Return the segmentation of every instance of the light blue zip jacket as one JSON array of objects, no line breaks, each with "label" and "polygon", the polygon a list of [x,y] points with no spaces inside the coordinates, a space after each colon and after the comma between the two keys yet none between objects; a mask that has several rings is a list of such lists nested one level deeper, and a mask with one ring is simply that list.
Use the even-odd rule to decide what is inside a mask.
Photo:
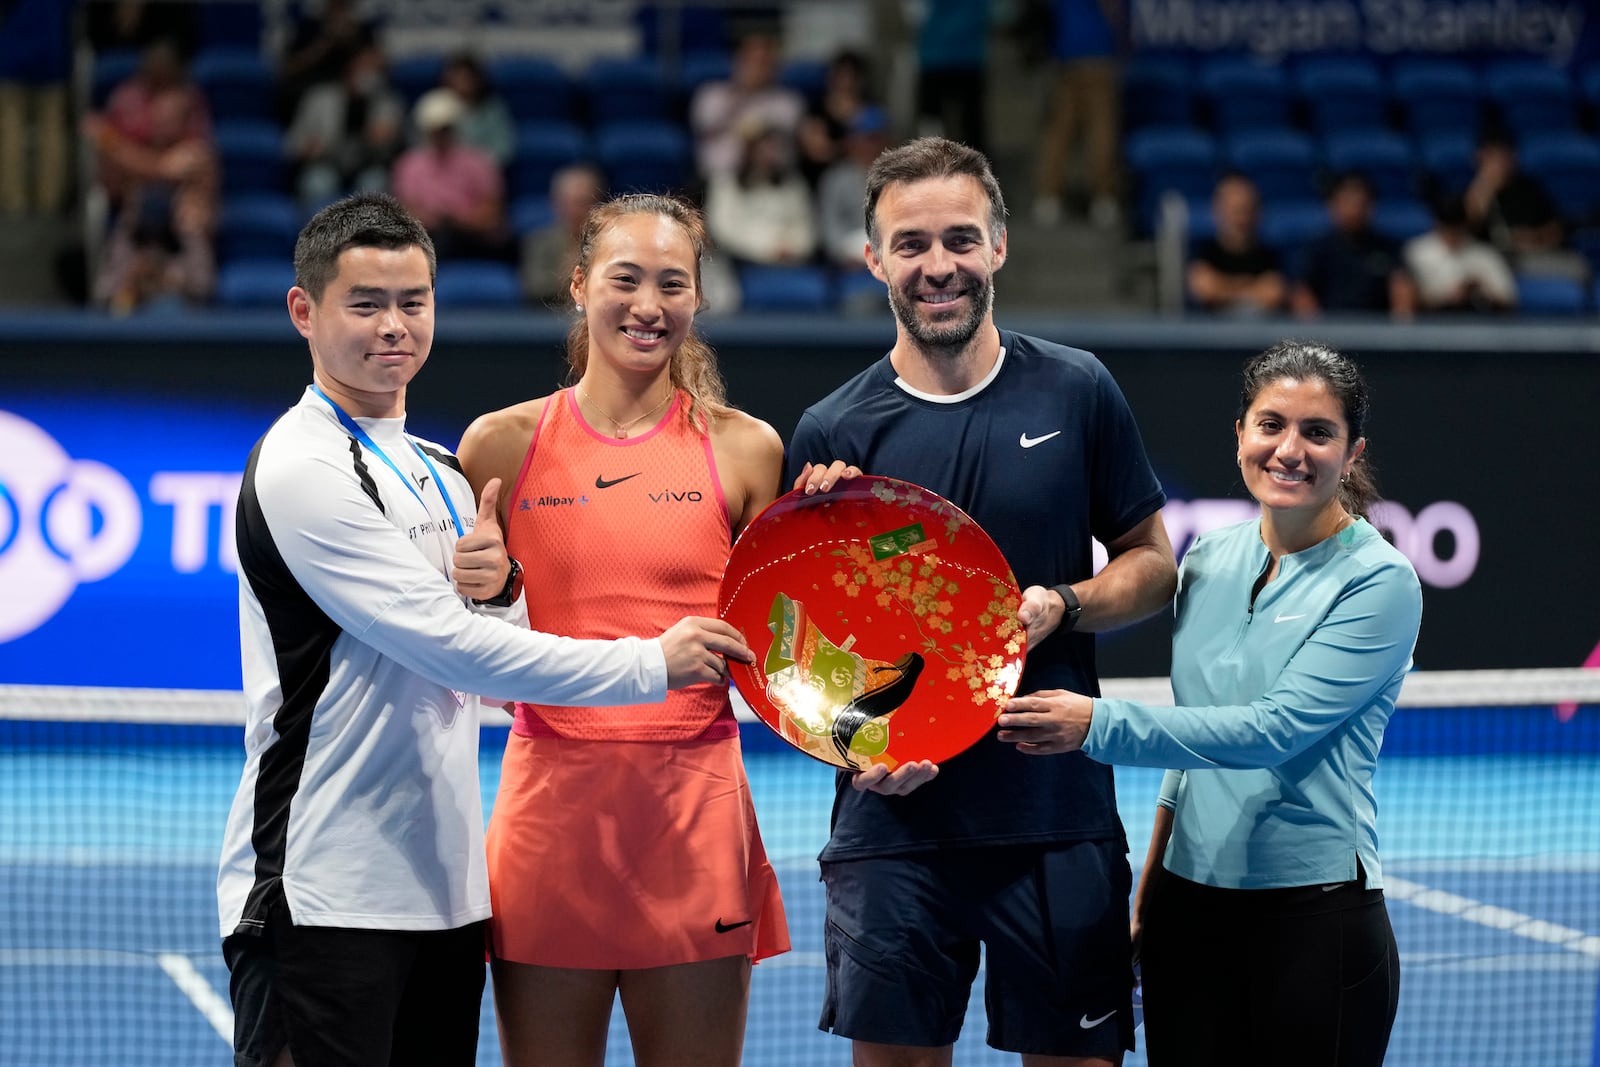
[{"label": "light blue zip jacket", "polygon": [[1180,575],[1173,645],[1172,686],[1177,707],[1153,707],[1121,699],[1097,698],[1083,751],[1100,762],[1169,768],[1157,802],[1176,811],[1164,866],[1185,879],[1222,888],[1275,888],[1353,880],[1359,858],[1370,888],[1382,888],[1372,781],[1382,737],[1412,659],[1422,608],[1419,580],[1408,560],[1364,520],[1302,552],[1282,556],[1278,574],[1250,605],[1250,590],[1271,561],[1257,519],[1206,534],[1185,555]]}]

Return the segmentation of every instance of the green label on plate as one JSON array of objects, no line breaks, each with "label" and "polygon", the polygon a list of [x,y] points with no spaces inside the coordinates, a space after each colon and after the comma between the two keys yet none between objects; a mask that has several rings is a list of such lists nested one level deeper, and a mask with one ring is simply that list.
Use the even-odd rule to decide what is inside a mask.
[{"label": "green label on plate", "polygon": [[927,539],[919,522],[891,531],[872,536],[869,540],[875,559],[880,561],[904,554]]}]

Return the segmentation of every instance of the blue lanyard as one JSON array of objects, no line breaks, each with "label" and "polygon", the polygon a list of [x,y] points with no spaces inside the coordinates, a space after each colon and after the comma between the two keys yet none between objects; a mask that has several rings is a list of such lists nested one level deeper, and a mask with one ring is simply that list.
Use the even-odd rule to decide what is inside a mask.
[{"label": "blue lanyard", "polygon": [[[426,505],[420,492],[410,477],[406,475],[358,423],[346,412],[331,400],[314,382],[311,387],[314,393],[328,404],[344,428],[364,447],[387,465],[426,510]],[[408,442],[426,467],[444,502],[446,508],[455,526],[457,538],[465,533],[458,514],[434,466],[427,456],[410,437],[406,436]]]}]

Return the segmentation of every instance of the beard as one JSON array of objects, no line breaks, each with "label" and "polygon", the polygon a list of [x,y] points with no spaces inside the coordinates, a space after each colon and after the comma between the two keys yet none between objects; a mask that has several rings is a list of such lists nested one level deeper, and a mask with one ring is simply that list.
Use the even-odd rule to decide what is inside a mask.
[{"label": "beard", "polygon": [[888,288],[889,303],[896,319],[917,347],[927,352],[939,352],[955,355],[964,350],[992,310],[994,298],[994,290],[991,279],[962,274],[965,284],[962,293],[970,299],[967,313],[956,320],[937,323],[927,322],[920,313],[930,305],[923,305],[911,294],[892,286]]}]

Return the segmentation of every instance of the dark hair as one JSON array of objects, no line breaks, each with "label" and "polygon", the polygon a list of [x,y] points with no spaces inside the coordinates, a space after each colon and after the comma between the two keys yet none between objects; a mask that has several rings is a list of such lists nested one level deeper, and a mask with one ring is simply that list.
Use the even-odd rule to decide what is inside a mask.
[{"label": "dark hair", "polygon": [[[683,230],[693,249],[695,290],[700,307],[705,307],[701,277],[701,264],[710,244],[703,215],[693,204],[671,194],[630,193],[604,201],[588,211],[580,234],[578,256],[573,275],[580,281],[588,275],[594,250],[605,231],[626,217],[645,214],[669,218]],[[690,403],[685,414],[691,424],[708,433],[711,421],[729,412],[724,384],[712,349],[692,325],[687,336],[671,359],[669,370],[671,383],[689,395]],[[581,313],[568,332],[566,349],[571,381],[578,382],[586,369],[590,337],[586,319]]]},{"label": "dark hair", "polygon": [[876,206],[885,188],[891,184],[917,182],[925,179],[966,175],[976,180],[987,195],[990,205],[990,241],[996,244],[1005,232],[1007,214],[1001,190],[987,159],[982,153],[965,145],[940,137],[922,137],[887,150],[880,154],[869,169],[865,202],[865,219],[869,242],[876,251],[881,246],[876,217]]},{"label": "dark hair", "polygon": [[[1354,362],[1333,348],[1314,341],[1288,339],[1279,342],[1246,362],[1243,368],[1238,419],[1242,421],[1262,390],[1272,383],[1283,380],[1322,382],[1340,401],[1351,447],[1364,436],[1369,407],[1368,386]],[[1379,496],[1367,449],[1351,465],[1347,479],[1340,481],[1339,501],[1350,514],[1364,518]]]},{"label": "dark hair", "polygon": [[1375,201],[1377,197],[1376,188],[1369,176],[1360,170],[1346,170],[1333,175],[1329,181],[1326,191],[1326,198],[1330,199],[1347,186],[1357,186],[1365,193],[1368,200]]},{"label": "dark hair", "polygon": [[435,279],[437,259],[433,243],[425,228],[392,195],[367,192],[343,198],[318,211],[299,233],[294,250],[295,284],[306,291],[313,300],[320,300],[327,286],[337,274],[339,257],[347,249],[359,247],[399,250],[415,246],[423,250],[428,263],[430,283]]},{"label": "dark hair", "polygon": [[[441,77],[442,83],[443,74],[457,68],[471,72],[477,81],[479,99],[486,99],[494,94],[495,88],[483,63],[474,52],[466,49],[452,54],[443,65]],[[477,101],[467,100],[469,104]]]},{"label": "dark hair", "polygon": [[1468,215],[1463,197],[1458,194],[1444,194],[1434,198],[1431,203],[1432,214],[1437,224],[1442,227],[1465,228],[1468,223]]},{"label": "dark hair", "polygon": [[1517,149],[1516,139],[1510,131],[1498,125],[1486,125],[1480,130],[1475,143],[1475,148],[1480,151],[1489,148],[1498,148],[1513,152]]}]

